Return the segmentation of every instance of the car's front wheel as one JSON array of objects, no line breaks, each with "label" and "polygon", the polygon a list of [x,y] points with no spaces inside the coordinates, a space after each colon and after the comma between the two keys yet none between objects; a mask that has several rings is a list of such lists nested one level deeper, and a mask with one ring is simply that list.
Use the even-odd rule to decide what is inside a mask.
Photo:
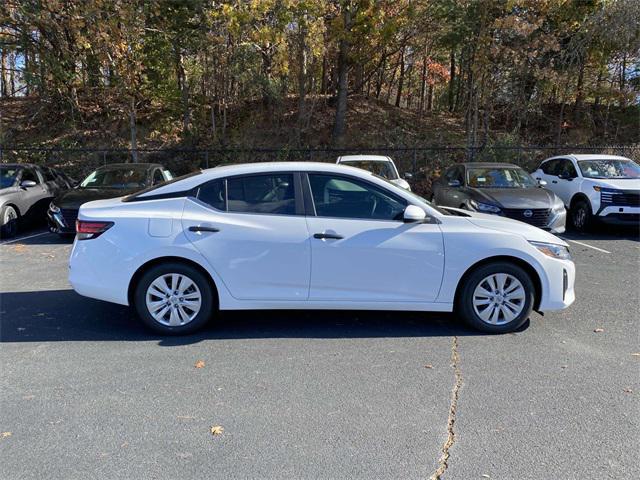
[{"label": "car's front wheel", "polygon": [[589,203],[585,200],[578,200],[570,207],[570,214],[571,222],[574,228],[579,232],[583,232],[588,230],[592,223],[592,216],[591,207]]},{"label": "car's front wheel", "polygon": [[18,214],[16,210],[13,206],[9,205],[5,205],[0,211],[0,238],[6,239],[14,237],[17,233]]},{"label": "car's front wheel", "polygon": [[529,317],[533,307],[535,296],[535,289],[532,279],[526,271],[517,265],[505,262],[497,262],[482,266],[473,271],[465,280],[457,300],[456,310],[468,324],[474,328],[487,333],[505,333],[514,331],[522,325]]},{"label": "car's front wheel", "polygon": [[214,307],[214,298],[212,288],[208,280],[203,273],[193,266],[184,263],[173,262],[154,266],[144,273],[138,282],[134,294],[134,305],[139,316],[143,323],[153,330],[161,334],[178,335],[192,333],[200,329],[208,322]]}]

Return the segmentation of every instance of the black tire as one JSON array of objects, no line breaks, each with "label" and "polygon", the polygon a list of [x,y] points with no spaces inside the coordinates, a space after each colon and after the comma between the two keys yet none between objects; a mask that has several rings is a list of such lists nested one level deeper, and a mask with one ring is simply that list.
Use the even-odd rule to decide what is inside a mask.
[{"label": "black tire", "polygon": [[0,210],[0,238],[5,239],[13,238],[17,234],[18,228],[19,213],[16,208],[10,205],[4,205]]},{"label": "black tire", "polygon": [[[535,297],[535,287],[531,278],[525,270],[514,264],[506,262],[496,262],[479,267],[472,272],[465,279],[456,302],[456,313],[461,316],[466,323],[475,329],[488,333],[507,333],[517,330],[529,317],[533,308]],[[501,273],[508,274],[518,279],[524,290],[524,298],[522,302],[522,311],[511,321],[497,325],[486,322],[476,312],[473,303],[473,297],[476,289],[488,276]]]},{"label": "black tire", "polygon": [[[184,335],[196,332],[204,327],[209,321],[213,312],[217,305],[214,299],[214,293],[208,278],[199,270],[188,264],[179,262],[169,262],[152,267],[142,275],[135,288],[133,298],[133,303],[139,318],[147,327],[158,333],[165,335]],[[156,320],[149,311],[146,304],[146,295],[149,287],[157,278],[173,273],[183,275],[195,283],[199,290],[201,298],[201,303],[199,311],[193,319],[187,323],[177,326],[165,325]]]},{"label": "black tire", "polygon": [[580,232],[585,232],[589,230],[593,222],[593,218],[591,206],[587,200],[579,199],[573,203],[569,211],[571,223],[574,229]]}]

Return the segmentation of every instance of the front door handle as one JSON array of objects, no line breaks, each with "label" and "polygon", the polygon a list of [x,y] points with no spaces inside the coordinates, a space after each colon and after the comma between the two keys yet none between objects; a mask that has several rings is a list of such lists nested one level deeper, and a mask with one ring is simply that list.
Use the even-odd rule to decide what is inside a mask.
[{"label": "front door handle", "polygon": [[317,233],[312,236],[316,239],[332,239],[339,240],[344,238],[345,237],[336,234],[326,233]]},{"label": "front door handle", "polygon": [[218,228],[206,226],[191,226],[187,229],[191,232],[210,232],[214,233],[220,231]]},{"label": "front door handle", "polygon": [[555,180],[552,180],[553,185],[554,184],[555,184],[559,183]]}]

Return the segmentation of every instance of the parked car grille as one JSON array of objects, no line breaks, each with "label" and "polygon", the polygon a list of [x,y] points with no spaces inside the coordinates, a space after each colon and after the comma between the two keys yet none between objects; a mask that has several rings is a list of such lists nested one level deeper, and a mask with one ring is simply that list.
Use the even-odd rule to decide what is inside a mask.
[{"label": "parked car grille", "polygon": [[[502,209],[506,217],[521,221],[537,227],[546,227],[549,222],[549,218],[551,213],[551,209]],[[531,215],[525,214],[525,212],[531,212]]]},{"label": "parked car grille", "polygon": [[65,223],[69,229],[70,228],[75,229],[75,223],[78,216],[78,210],[74,209],[61,209],[61,214]]},{"label": "parked car grille", "polygon": [[601,204],[620,206],[631,206],[635,207],[640,206],[640,192],[636,191],[629,191],[609,189],[601,189]]}]

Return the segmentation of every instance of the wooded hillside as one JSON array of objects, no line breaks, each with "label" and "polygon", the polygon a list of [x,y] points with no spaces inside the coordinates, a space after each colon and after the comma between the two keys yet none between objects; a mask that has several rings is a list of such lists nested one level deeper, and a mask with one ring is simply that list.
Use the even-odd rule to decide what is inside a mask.
[{"label": "wooded hillside", "polygon": [[339,146],[451,144],[479,147],[497,142],[560,144],[573,143],[631,143],[640,141],[640,0],[248,0],[244,1],[176,0],[136,1],[114,0],[5,0],[0,6],[1,76],[0,143],[19,144],[128,146],[135,150],[140,146]]}]

